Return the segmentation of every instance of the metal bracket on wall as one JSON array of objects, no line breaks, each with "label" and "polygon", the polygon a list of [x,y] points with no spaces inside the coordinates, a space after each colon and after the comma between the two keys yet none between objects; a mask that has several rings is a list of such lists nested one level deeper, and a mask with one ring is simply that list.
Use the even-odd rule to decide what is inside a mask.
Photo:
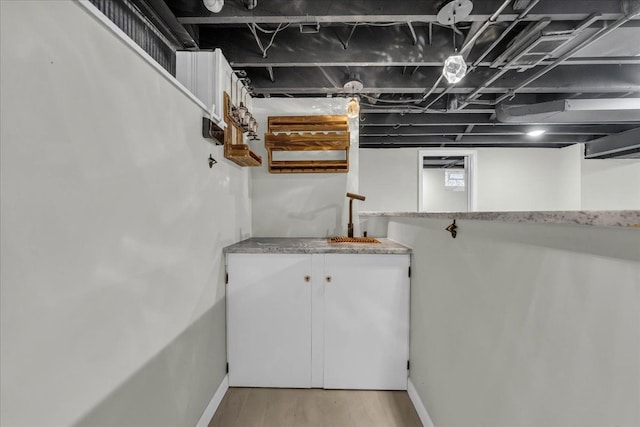
[{"label": "metal bracket on wall", "polygon": [[450,232],[452,237],[452,238],[456,238],[457,234],[457,229],[456,220],[454,219],[453,221],[445,230]]},{"label": "metal bracket on wall", "polygon": [[215,145],[224,145],[224,130],[208,118],[203,117],[202,126],[202,134],[204,138],[209,138],[214,140]]}]

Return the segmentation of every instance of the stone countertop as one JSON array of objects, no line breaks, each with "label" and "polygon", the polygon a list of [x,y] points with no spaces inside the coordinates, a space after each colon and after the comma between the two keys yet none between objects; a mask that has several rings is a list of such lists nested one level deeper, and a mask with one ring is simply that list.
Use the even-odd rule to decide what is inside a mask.
[{"label": "stone countertop", "polygon": [[358,213],[360,217],[403,217],[422,218],[493,221],[524,223],[566,224],[596,226],[619,227],[632,227],[640,229],[640,210],[619,210],[615,211],[525,211],[481,212],[404,212],[362,211]]},{"label": "stone countertop", "polygon": [[232,253],[271,253],[275,254],[280,253],[286,254],[297,253],[306,253],[310,254],[319,253],[342,254],[411,254],[411,249],[387,238],[376,238],[382,243],[328,243],[327,238],[272,238],[257,237],[250,238],[226,247],[222,250],[225,254]]}]

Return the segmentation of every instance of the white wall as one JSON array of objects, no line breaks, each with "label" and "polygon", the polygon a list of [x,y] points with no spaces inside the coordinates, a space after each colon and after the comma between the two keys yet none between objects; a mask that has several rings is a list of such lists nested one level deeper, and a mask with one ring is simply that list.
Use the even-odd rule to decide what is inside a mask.
[{"label": "white wall", "polygon": [[360,175],[359,184],[361,193],[367,197],[359,210],[366,211],[417,211],[418,197],[418,149],[405,148],[397,149],[360,149]]},{"label": "white wall", "polygon": [[445,169],[437,169],[427,168],[422,170],[423,190],[423,198],[421,211],[430,211],[459,212],[467,210],[467,186],[464,191],[453,191],[445,189]]},{"label": "white wall", "polygon": [[[201,118],[207,114],[74,1],[10,2],[1,1],[1,10],[1,263],[1,424],[6,426],[69,425],[79,421],[92,425],[194,425],[225,373],[224,268],[221,248],[251,234],[248,172],[224,160],[221,147],[215,147],[201,137]],[[210,170],[206,161],[210,152],[220,162]]]},{"label": "white wall", "polygon": [[[299,99],[272,98],[268,99],[253,99],[254,113],[258,123],[262,141],[251,143],[251,149],[263,157],[263,165],[259,168],[252,168],[251,175],[252,219],[253,235],[263,237],[322,237],[336,235],[346,235],[348,219],[348,202],[346,192],[358,192],[358,172],[359,168],[358,149],[358,137],[359,133],[357,119],[350,119],[351,143],[349,173],[339,173],[269,174],[267,164],[267,154],[264,145],[264,133],[268,130],[267,120],[269,115],[301,115],[346,114],[346,99],[340,98],[307,98]],[[358,234],[358,209],[364,209],[358,204],[364,202],[354,201],[354,220]]]},{"label": "white wall", "polygon": [[392,218],[389,225],[389,237],[413,248],[412,281],[410,378],[436,426],[567,426],[640,425],[640,264],[640,230],[633,229],[532,224],[510,224],[481,221],[458,221],[458,236],[454,240],[444,229],[450,221],[428,219]]},{"label": "white wall", "polygon": [[581,177],[581,186],[582,208],[588,210],[619,209],[640,210],[640,159],[583,159],[581,163],[582,172]]},{"label": "white wall", "polygon": [[487,148],[478,150],[478,211],[557,210],[580,209],[580,195],[579,178],[580,174],[579,147],[574,145],[563,149],[527,148]]},{"label": "white wall", "polygon": [[[510,148],[477,148],[477,211],[540,210],[563,210],[580,209],[580,146],[572,146],[562,149]],[[361,149],[360,190],[372,200],[360,210],[417,211],[418,154],[419,148],[401,148],[399,149]]]}]

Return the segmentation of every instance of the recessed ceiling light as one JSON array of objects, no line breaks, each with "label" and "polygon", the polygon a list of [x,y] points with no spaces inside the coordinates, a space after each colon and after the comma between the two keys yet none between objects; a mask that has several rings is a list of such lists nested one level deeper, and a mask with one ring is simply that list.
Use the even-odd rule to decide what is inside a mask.
[{"label": "recessed ceiling light", "polygon": [[536,137],[541,135],[545,133],[545,130],[541,129],[535,129],[537,130],[532,130],[527,132],[526,134],[529,136]]}]

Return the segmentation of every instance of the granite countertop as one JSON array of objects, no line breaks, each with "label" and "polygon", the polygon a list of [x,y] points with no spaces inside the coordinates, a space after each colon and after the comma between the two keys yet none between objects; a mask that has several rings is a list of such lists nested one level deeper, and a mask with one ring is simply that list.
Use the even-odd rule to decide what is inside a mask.
[{"label": "granite countertop", "polygon": [[619,210],[615,211],[526,211],[482,212],[404,212],[362,211],[358,213],[360,217],[405,217],[468,220],[497,221],[508,222],[527,223],[568,224],[579,225],[621,227],[634,227],[640,229],[640,210]]},{"label": "granite countertop", "polygon": [[317,253],[352,254],[411,254],[411,249],[387,238],[376,238],[382,243],[328,243],[326,238],[272,238],[257,237],[247,239],[224,248],[222,253],[283,253],[287,254],[292,253],[306,253],[310,254]]}]

